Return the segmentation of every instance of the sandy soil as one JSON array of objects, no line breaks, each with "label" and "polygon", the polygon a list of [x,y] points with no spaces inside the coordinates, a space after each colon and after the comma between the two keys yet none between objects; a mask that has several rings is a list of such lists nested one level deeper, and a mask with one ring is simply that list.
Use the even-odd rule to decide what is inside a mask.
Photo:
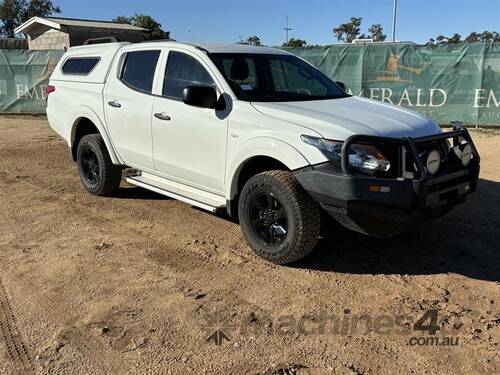
[{"label": "sandy soil", "polygon": [[[238,225],[221,216],[212,215],[179,202],[125,184],[113,198],[97,198],[86,193],[79,181],[75,164],[70,160],[64,143],[49,129],[45,118],[0,117],[0,365],[0,374],[22,373],[61,374],[170,373],[326,374],[499,373],[500,311],[500,193],[500,134],[474,133],[483,160],[479,190],[448,216],[391,240],[376,240],[340,230],[321,240],[311,257],[290,267],[274,266],[254,256],[243,240]],[[429,310],[437,310],[439,332],[415,331],[412,326]]]}]

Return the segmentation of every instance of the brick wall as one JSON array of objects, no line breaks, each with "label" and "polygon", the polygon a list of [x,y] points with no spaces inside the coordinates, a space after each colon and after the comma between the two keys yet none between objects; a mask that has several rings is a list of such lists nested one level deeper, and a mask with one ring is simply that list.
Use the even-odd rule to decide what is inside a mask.
[{"label": "brick wall", "polygon": [[28,35],[28,44],[30,50],[49,50],[66,49],[70,47],[70,39],[69,35],[65,29],[57,30],[46,27],[42,25]]}]

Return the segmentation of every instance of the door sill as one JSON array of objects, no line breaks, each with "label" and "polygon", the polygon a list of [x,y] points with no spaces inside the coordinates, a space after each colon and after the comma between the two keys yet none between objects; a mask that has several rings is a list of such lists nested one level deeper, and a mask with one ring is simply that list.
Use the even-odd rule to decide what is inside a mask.
[{"label": "door sill", "polygon": [[154,175],[142,171],[141,175],[128,177],[126,178],[126,182],[158,193],[200,208],[212,212],[216,212],[216,210],[225,207],[226,203],[225,198],[217,195],[188,186]]}]

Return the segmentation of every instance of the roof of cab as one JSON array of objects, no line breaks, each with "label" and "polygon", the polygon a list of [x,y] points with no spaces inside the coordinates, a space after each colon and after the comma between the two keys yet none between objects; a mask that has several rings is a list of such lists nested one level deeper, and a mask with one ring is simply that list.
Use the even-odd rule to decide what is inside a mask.
[{"label": "roof of cab", "polygon": [[258,46],[254,46],[239,44],[220,44],[200,43],[196,43],[196,46],[206,50],[210,53],[246,53],[269,54],[289,54],[289,53],[279,49],[275,48]]},{"label": "roof of cab", "polygon": [[[240,53],[263,54],[288,54],[290,53],[274,48],[253,46],[237,44],[220,44],[179,42],[167,40],[161,41],[151,41],[139,43],[120,42],[96,44],[71,47],[59,62],[51,77],[51,80],[68,81],[75,81],[91,83],[101,83],[105,82],[111,63],[115,55],[124,47],[132,47],[134,51],[144,47],[159,46],[157,45],[176,47],[187,49],[196,52],[203,51],[209,53]],[[100,59],[98,63],[90,73],[85,75],[65,74],[61,68],[68,59],[80,58],[93,57]]]},{"label": "roof of cab", "polygon": [[170,40],[158,40],[156,41],[147,41],[140,43],[135,43],[123,42],[96,44],[72,47],[67,51],[74,54],[77,53],[87,53],[105,51],[116,50],[126,46],[134,46],[134,49],[139,48],[142,46],[151,46],[163,44],[165,46],[180,47],[188,49],[205,51],[209,53],[241,53],[264,54],[289,54],[288,52],[275,48],[225,43],[209,43],[187,42],[181,42]]},{"label": "roof of cab", "polygon": [[282,50],[276,48],[256,46],[246,45],[241,44],[219,43],[190,42],[182,42],[163,40],[165,41],[154,41],[144,42],[140,44],[150,44],[165,43],[166,45],[182,47],[189,47],[206,51],[209,53],[242,53],[265,54],[290,54]]}]

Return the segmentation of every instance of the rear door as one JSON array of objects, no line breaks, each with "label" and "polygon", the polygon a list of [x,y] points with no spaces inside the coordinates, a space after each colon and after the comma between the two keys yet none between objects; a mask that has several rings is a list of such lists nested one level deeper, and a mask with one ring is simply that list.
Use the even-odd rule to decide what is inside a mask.
[{"label": "rear door", "polygon": [[111,72],[104,96],[108,128],[114,145],[122,159],[130,166],[146,170],[153,170],[151,120],[151,113],[154,99],[153,94],[155,79],[158,73],[157,68],[161,53],[161,48],[134,48],[125,49],[118,58]]},{"label": "rear door", "polygon": [[217,84],[210,66],[194,54],[185,50],[169,50],[166,63],[162,66],[160,80],[162,87],[158,89],[161,94],[155,97],[152,116],[153,154],[156,171],[161,174],[173,180],[217,194],[224,195],[224,186],[228,124],[227,117],[215,109],[201,108],[185,104],[182,99],[182,94],[185,87],[194,85],[213,86],[220,94],[221,90]]}]

